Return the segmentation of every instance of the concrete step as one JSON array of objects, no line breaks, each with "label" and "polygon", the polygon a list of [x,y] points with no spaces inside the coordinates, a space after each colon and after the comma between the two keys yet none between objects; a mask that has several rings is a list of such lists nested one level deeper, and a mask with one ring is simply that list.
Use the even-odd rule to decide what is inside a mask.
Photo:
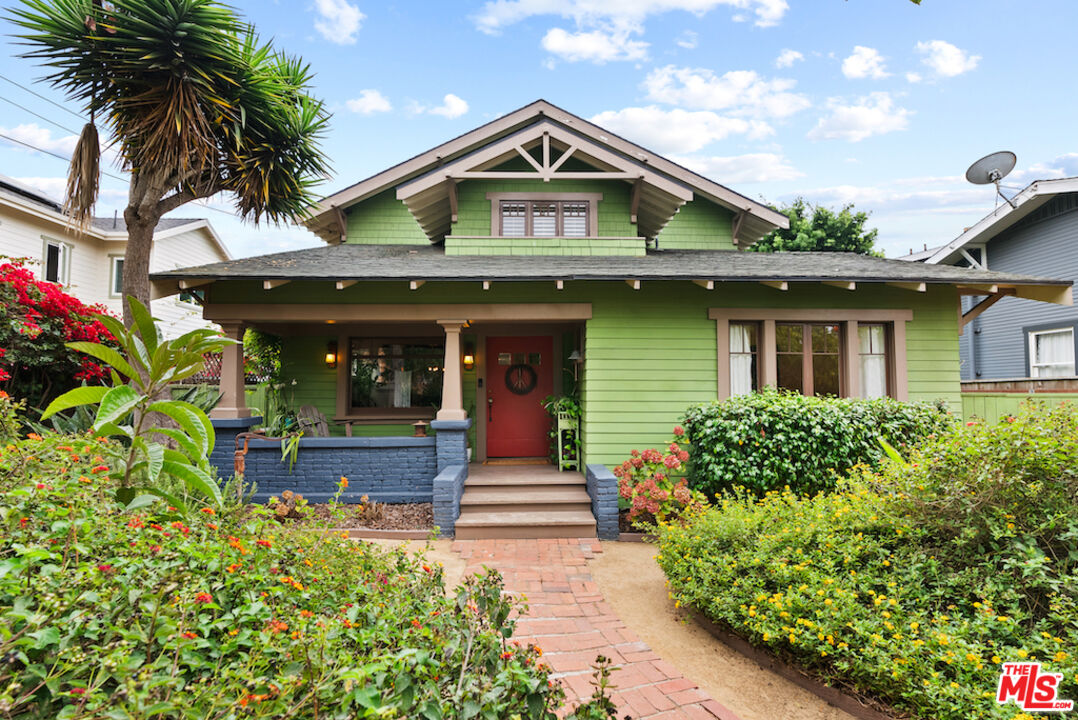
[{"label": "concrete step", "polygon": [[494,474],[470,475],[466,482],[466,487],[495,486],[526,486],[551,485],[586,485],[586,480],[582,474],[569,471],[559,473],[550,471],[532,475],[523,473],[510,475]]},{"label": "concrete step", "polygon": [[533,510],[494,511],[472,507],[462,508],[461,514],[456,523],[455,534],[457,539],[503,538],[507,539],[596,537],[596,522],[590,510]]},{"label": "concrete step", "polygon": [[478,486],[466,486],[462,499],[462,504],[479,504],[560,503],[581,503],[590,504],[590,497],[583,485],[548,485],[528,486],[524,485]]}]

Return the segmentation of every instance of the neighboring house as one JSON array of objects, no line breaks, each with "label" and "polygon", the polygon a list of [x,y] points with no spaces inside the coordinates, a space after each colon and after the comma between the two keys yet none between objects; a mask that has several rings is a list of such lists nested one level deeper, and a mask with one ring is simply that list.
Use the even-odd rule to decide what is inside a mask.
[{"label": "neighboring house", "polygon": [[[59,203],[40,192],[8,177],[0,176],[0,255],[30,259],[37,278],[63,284],[70,293],[89,304],[101,304],[117,315],[122,315],[121,295],[123,260],[127,239],[124,218],[94,218],[90,228],[81,233],[72,229]],[[209,222],[204,219],[165,218],[161,220],[156,229],[150,265],[151,271],[164,271],[196,263],[209,263],[229,260],[230,256]],[[156,300],[152,304],[153,315],[160,320],[162,332],[171,337],[207,324],[202,315],[198,296],[190,291],[175,296]]]},{"label": "neighboring house", "polygon": [[[197,286],[206,292],[204,315],[236,338],[249,326],[283,335],[282,368],[295,406],[311,405],[354,435],[398,437],[333,438],[302,444],[293,475],[280,462],[280,444],[252,442],[247,464],[263,493],[299,486],[310,499],[333,495],[337,474],[351,477],[349,492],[369,492],[374,499],[432,499],[443,530],[455,521],[461,475],[466,475],[465,440],[478,461],[547,455],[549,421],[541,403],[547,395],[580,392],[582,446],[601,534],[609,531],[612,479],[603,467],[622,462],[633,448],[662,447],[687,406],[773,385],[812,394],[959,402],[958,306],[963,287],[989,285],[1052,302],[1070,302],[1070,283],[1012,274],[833,253],[751,253],[743,250],[788,219],[784,215],[543,101],[538,101],[342,190],[318,204],[307,225],[328,243],[323,247],[155,273],[152,279],[159,295]],[[233,446],[228,433],[246,425],[238,349],[226,348],[222,372],[224,397],[214,414],[219,434],[217,464],[230,472]],[[437,438],[412,438],[412,423],[433,419]],[[472,509],[470,533],[497,525]]]},{"label": "neighboring house", "polygon": [[[1049,276],[1072,281],[1078,280],[1078,177],[1033,182],[1012,199],[1015,206],[1005,203],[946,245],[902,258],[932,265],[954,265],[1008,273]],[[1078,390],[1076,363],[1078,355],[1078,308],[1046,304],[1013,296],[1007,288],[986,288],[981,295],[963,299],[963,311],[970,315],[973,307],[981,309],[966,326],[960,341],[962,380],[966,381],[996,381],[1035,380],[1043,382],[1019,384],[1015,388],[1046,384],[1062,389]]]}]

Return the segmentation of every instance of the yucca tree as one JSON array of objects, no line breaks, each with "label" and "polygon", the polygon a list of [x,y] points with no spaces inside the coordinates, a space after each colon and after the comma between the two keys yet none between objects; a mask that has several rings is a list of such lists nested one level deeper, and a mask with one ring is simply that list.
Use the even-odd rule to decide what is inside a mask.
[{"label": "yucca tree", "polygon": [[[83,107],[90,117],[71,160],[65,208],[77,225],[88,225],[97,196],[100,150],[95,122],[101,125],[131,176],[128,204],[124,212],[129,237],[124,262],[123,295],[150,303],[149,263],[154,229],[163,214],[188,202],[220,193],[230,193],[242,218],[278,222],[302,218],[313,200],[312,185],[329,171],[318,143],[329,118],[321,102],[308,95],[311,77],[308,66],[262,42],[231,8],[213,0],[23,0],[10,17],[25,32],[18,37],[32,48],[22,55],[48,67],[45,79]],[[131,326],[132,315],[125,299],[124,324]]]}]

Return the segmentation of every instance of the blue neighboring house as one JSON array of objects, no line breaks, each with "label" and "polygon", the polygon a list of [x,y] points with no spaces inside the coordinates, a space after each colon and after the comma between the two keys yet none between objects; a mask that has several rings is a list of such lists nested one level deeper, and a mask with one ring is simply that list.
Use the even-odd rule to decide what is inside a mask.
[{"label": "blue neighboring house", "polygon": [[[900,258],[930,264],[945,264],[1078,281],[1078,177],[1035,181],[1012,198],[1013,205],[1002,202],[994,211],[947,244]],[[983,287],[984,294],[962,297],[963,331],[960,341],[961,357],[961,377],[963,381],[998,381],[1022,379],[1052,380],[1052,386],[1074,388],[1074,384],[1061,379],[1078,380],[1075,360],[1078,355],[1078,307],[1054,305],[1009,296],[990,286]]]}]

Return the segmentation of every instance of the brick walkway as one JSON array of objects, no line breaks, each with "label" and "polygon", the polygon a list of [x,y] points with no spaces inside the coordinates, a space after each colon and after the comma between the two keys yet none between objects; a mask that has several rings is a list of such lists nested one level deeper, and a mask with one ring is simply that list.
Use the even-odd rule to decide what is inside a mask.
[{"label": "brick walkway", "polygon": [[593,580],[587,561],[603,550],[598,540],[541,539],[537,540],[466,540],[454,542],[453,549],[467,561],[467,572],[486,566],[501,571],[508,592],[525,596],[530,609],[527,615],[519,619],[515,639],[540,645],[545,660],[564,684],[571,705],[592,695],[592,668],[596,655],[606,655],[618,669],[612,674],[613,696],[619,710],[618,717],[700,720],[738,720],[737,716],[710,697],[661,658],[615,615]]}]

